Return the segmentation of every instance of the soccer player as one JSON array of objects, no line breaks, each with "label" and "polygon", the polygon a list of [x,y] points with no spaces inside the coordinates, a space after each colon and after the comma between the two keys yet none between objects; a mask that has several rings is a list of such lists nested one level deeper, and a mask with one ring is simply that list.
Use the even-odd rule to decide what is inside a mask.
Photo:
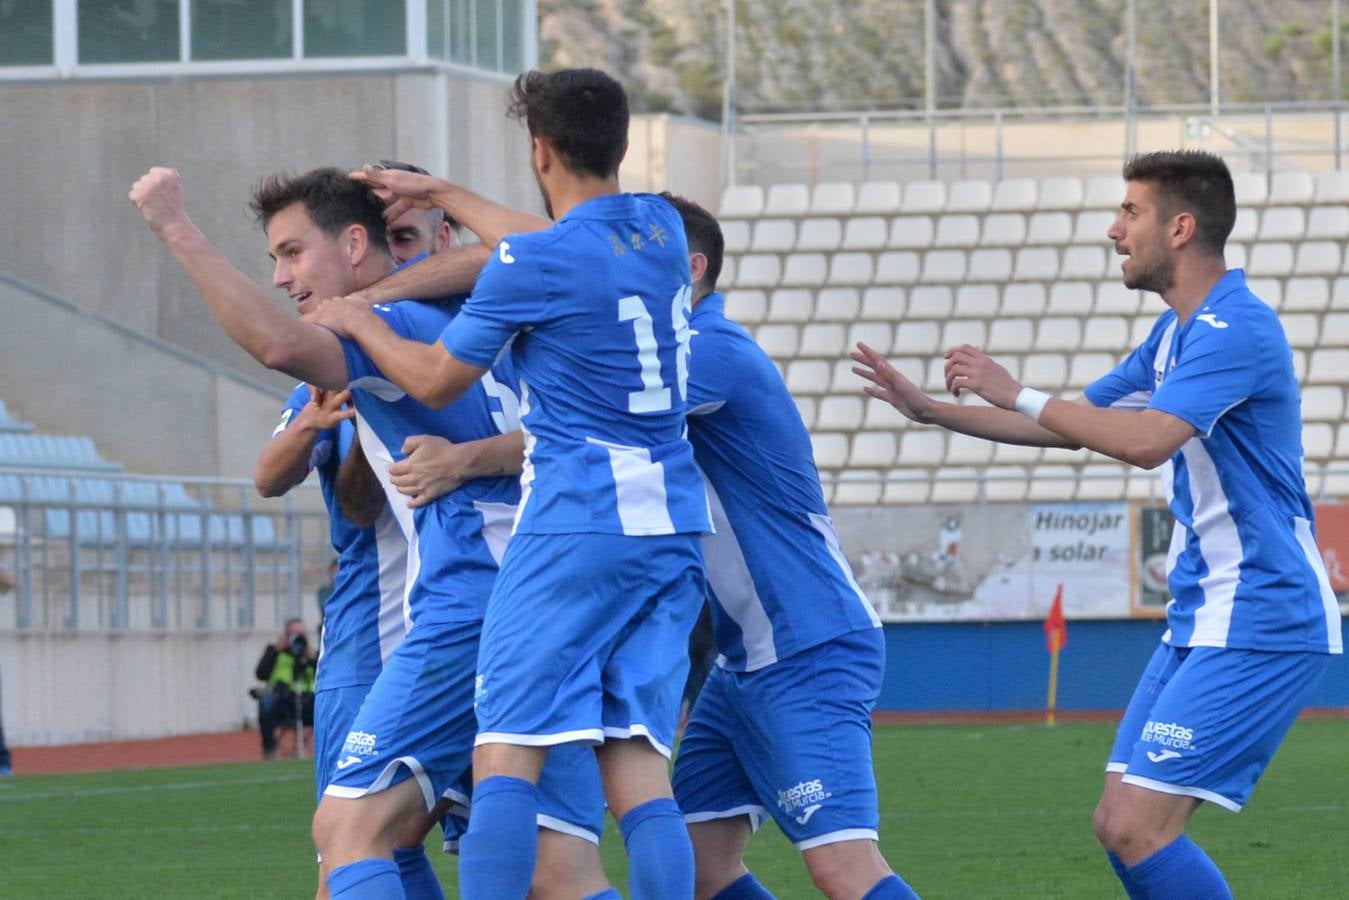
[{"label": "soccer player", "polygon": [[716,533],[703,539],[718,656],[684,731],[674,771],[675,796],[688,824],[695,853],[698,897],[731,900],[770,897],[744,865],[743,854],[753,830],[769,813],[803,856],[816,886],[830,898],[912,898],[917,896],[889,867],[877,846],[878,799],[871,757],[871,714],[880,690],[885,656],[880,620],[854,580],[826,508],[807,430],[775,364],[743,328],[725,317],[723,297],[715,291],[725,245],[716,219],[690,200],[670,197],[683,219],[689,246],[694,302],[688,382],[689,438],[707,483]]},{"label": "soccer player", "polygon": [[[401,266],[424,256],[433,256],[440,252],[457,246],[457,223],[437,206],[425,209],[407,209],[391,221],[387,221],[387,232],[391,254],[397,264]],[[428,171],[416,165],[399,161],[381,159],[371,168],[411,172],[416,174],[429,175]],[[381,196],[385,201],[389,197]]]},{"label": "soccer player", "polygon": [[959,406],[929,398],[864,344],[853,355],[871,396],[886,400],[912,420],[1002,442],[1046,446],[1084,446],[1144,469],[1161,466],[1175,525],[1167,573],[1173,598],[1167,609],[1168,627],[1122,718],[1094,820],[1095,831],[1130,898],[1226,898],[1232,895],[1217,865],[1183,833],[1190,816],[1203,800],[1238,812],[1321,677],[1331,654],[1342,653],[1341,617],[1313,538],[1313,509],[1303,484],[1299,390],[1288,344],[1275,312],[1249,290],[1241,270],[1226,270],[1223,247],[1236,218],[1232,178],[1221,158],[1195,150],[1138,155],[1124,166],[1125,196],[1108,236],[1121,256],[1125,286],[1160,294],[1168,307],[1143,343],[1074,402],[1053,398],[1021,385],[979,349],[964,344],[946,352],[946,381],[953,394],[970,389],[993,406]]},{"label": "soccer player", "polygon": [[[409,817],[420,816],[423,836],[446,804],[442,799],[467,766],[475,725],[472,708],[475,660],[482,615],[520,491],[513,477],[475,478],[431,505],[411,511],[402,501],[390,505],[409,542],[410,587],[402,613],[413,626],[380,673],[346,738],[315,819],[315,840],[331,871],[328,882],[333,897],[405,896],[391,852],[397,834]],[[408,435],[434,432],[462,442],[514,431],[518,423],[509,370],[499,380],[488,373],[441,413],[434,413],[392,386],[354,343],[341,341],[326,329],[289,318],[215,249],[188,219],[178,173],[156,167],[134,185],[130,196],[154,233],[170,247],[227,333],[260,362],[332,391],[351,386],[363,449],[391,500],[398,496],[389,485],[388,469]],[[299,302],[354,291],[389,273],[394,265],[384,238],[382,207],[376,196],[335,170],[317,170],[294,179],[268,178],[254,196],[254,207],[265,227],[276,268],[273,281]],[[382,308],[376,313],[402,333],[425,340],[437,335],[454,316],[453,304],[404,303]],[[597,835],[601,824],[589,809],[567,822]],[[432,874],[425,895],[440,896]]]},{"label": "soccer player", "polygon": [[524,386],[523,420],[527,430],[524,499],[487,614],[479,660],[473,815],[461,847],[460,882],[464,897],[523,897],[528,889],[536,846],[530,823],[539,804],[535,783],[550,747],[577,742],[596,743],[609,806],[620,823],[630,857],[630,884],[635,898],[692,896],[692,852],[681,815],[672,797],[667,766],[688,659],[685,648],[703,588],[699,535],[709,527],[706,498],[683,431],[689,308],[688,257],[680,218],[663,198],[619,193],[617,170],[626,148],[628,116],[625,93],[611,78],[593,70],[525,73],[515,82],[512,110],[526,121],[531,140],[531,163],[555,227],[502,240],[479,277],[471,297],[437,344],[421,345],[400,338],[358,301],[325,304],[334,325],[360,343],[393,382],[429,405],[448,402],[475,381],[508,346]]}]

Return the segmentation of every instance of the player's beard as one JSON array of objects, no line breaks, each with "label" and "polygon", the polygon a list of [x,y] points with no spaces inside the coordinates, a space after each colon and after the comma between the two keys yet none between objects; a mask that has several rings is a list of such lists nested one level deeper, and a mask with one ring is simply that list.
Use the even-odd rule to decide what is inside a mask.
[{"label": "player's beard", "polygon": [[1124,284],[1126,288],[1162,294],[1174,286],[1175,260],[1166,250],[1164,246],[1155,246],[1155,258],[1146,262],[1135,255],[1130,256],[1133,266],[1125,275]]},{"label": "player's beard", "polygon": [[539,172],[531,159],[531,169],[533,173],[542,198],[545,211],[547,216],[550,221],[555,221],[552,203],[547,190],[542,180]]}]

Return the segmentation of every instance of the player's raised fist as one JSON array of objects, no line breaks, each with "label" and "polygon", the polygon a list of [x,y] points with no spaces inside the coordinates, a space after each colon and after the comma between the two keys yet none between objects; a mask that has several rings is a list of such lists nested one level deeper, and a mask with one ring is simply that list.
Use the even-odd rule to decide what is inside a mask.
[{"label": "player's raised fist", "polygon": [[132,186],[129,196],[131,201],[140,212],[146,223],[156,235],[163,237],[168,227],[188,222],[180,174],[174,169],[163,167],[153,167]]}]

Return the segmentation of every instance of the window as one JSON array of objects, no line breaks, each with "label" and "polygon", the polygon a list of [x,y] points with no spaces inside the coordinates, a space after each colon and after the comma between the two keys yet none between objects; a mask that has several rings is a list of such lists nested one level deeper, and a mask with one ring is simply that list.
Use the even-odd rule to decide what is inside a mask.
[{"label": "window", "polygon": [[293,24],[291,0],[191,0],[191,55],[194,60],[225,60],[287,58],[293,55]]},{"label": "window", "polygon": [[50,3],[21,0],[0,0],[0,66],[49,65],[53,64],[53,12]]},{"label": "window", "polygon": [[180,58],[179,35],[179,0],[78,0],[78,49],[80,62],[84,64],[161,61],[176,61]]},{"label": "window", "polygon": [[406,54],[406,4],[384,0],[304,0],[304,55],[309,57],[376,56],[401,56]]}]

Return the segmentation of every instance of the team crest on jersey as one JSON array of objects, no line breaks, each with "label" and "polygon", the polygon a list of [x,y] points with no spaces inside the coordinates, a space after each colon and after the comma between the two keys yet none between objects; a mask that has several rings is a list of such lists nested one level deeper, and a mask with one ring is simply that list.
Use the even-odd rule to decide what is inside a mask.
[{"label": "team crest on jersey", "polygon": [[1193,749],[1194,730],[1175,723],[1156,722],[1149,720],[1144,727],[1140,740],[1146,743],[1151,743],[1177,750]]},{"label": "team crest on jersey", "polygon": [[375,754],[377,738],[376,734],[359,731],[352,731],[348,734],[342,749],[343,754],[359,756],[366,756]]}]

